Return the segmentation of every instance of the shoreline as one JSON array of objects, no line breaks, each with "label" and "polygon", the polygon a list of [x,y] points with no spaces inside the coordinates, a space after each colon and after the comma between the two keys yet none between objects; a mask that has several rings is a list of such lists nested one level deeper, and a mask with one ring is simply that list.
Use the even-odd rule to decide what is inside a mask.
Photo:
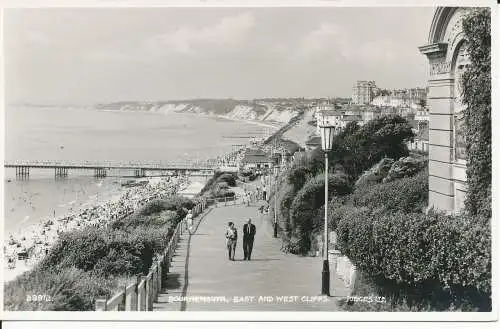
[{"label": "shoreline", "polygon": [[[91,204],[86,208],[81,209],[76,213],[62,215],[54,219],[44,219],[27,227],[21,235],[11,234],[4,244],[4,259],[3,278],[4,284],[14,279],[23,273],[31,269],[42,260],[46,253],[57,241],[60,233],[73,231],[90,226],[107,227],[107,224],[115,220],[129,215],[138,209],[145,203],[153,199],[176,194],[189,184],[189,178],[181,176],[167,180],[163,179],[150,179],[146,186],[132,187],[127,189],[121,193],[99,203]],[[29,258],[22,260],[17,259],[20,253],[25,253]]]},{"label": "shoreline", "polygon": [[[206,117],[219,118],[237,122],[240,122],[262,126],[269,128],[278,129],[287,124],[287,123],[276,122],[274,123],[258,120],[254,120],[239,118],[231,118],[225,115],[212,114],[200,112],[201,113],[187,112],[174,112],[172,113],[178,114],[201,115]],[[90,109],[90,110],[106,112],[125,113],[133,113],[154,114],[158,114],[163,115],[168,114],[171,112],[153,111],[148,111],[126,110],[100,109]]]}]

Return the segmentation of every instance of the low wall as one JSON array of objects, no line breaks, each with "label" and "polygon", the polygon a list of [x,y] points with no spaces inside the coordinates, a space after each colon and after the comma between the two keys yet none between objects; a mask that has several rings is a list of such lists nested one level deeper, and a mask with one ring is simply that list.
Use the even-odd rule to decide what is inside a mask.
[{"label": "low wall", "polygon": [[341,254],[340,250],[330,250],[328,256],[331,268],[335,275],[343,281],[346,287],[352,290],[356,277],[356,266],[351,262],[347,256]]},{"label": "low wall", "polygon": [[[350,260],[346,255],[342,255],[341,251],[336,249],[337,245],[337,234],[333,231],[329,231],[329,243],[328,258],[330,266],[330,271],[334,273],[336,277],[343,281],[346,287],[351,291],[352,291],[356,277],[356,267]],[[323,240],[323,235],[317,235],[319,249],[315,255],[319,256],[323,254],[324,247]]]}]

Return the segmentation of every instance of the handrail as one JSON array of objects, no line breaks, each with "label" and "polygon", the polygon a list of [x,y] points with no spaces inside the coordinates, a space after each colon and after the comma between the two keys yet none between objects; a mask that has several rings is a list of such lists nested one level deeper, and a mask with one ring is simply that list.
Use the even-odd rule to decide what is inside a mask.
[{"label": "handrail", "polygon": [[[154,302],[156,302],[169,269],[175,249],[179,241],[181,235],[187,227],[185,222],[182,219],[176,226],[165,249],[153,262],[147,275],[138,275],[135,282],[123,288],[123,290],[110,298],[102,297],[95,300],[95,311],[152,311]],[[192,210],[193,218],[201,214],[205,210],[207,205],[206,201],[203,198]]]}]

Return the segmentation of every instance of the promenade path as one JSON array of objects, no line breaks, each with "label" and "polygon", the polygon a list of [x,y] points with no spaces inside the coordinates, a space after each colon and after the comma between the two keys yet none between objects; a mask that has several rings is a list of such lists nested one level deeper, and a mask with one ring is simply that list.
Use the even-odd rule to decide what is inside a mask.
[{"label": "promenade path", "polygon": [[[320,296],[322,261],[321,257],[301,257],[280,251],[281,239],[273,237],[273,228],[268,216],[258,214],[258,203],[252,206],[238,205],[221,206],[209,209],[207,214],[199,221],[194,235],[184,234],[181,239],[172,263],[166,284],[153,307],[155,311],[337,311],[336,300],[347,295],[348,291],[339,279],[331,277],[331,293],[333,297],[324,297]],[[242,238],[242,226],[249,217],[256,226],[256,234],[251,261],[243,261]],[[228,221],[235,222],[239,235],[235,261],[228,260],[224,236]],[[226,301],[218,302],[206,302],[191,300],[178,300],[182,296],[190,298],[198,296],[221,296]],[[287,300],[278,301],[278,296],[289,296]],[[267,296],[267,301],[259,300],[259,296]]]}]

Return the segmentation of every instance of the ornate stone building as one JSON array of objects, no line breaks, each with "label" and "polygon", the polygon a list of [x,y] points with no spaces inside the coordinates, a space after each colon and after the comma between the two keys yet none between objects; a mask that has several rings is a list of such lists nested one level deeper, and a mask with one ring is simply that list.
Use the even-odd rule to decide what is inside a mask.
[{"label": "ornate stone building", "polygon": [[459,211],[463,206],[467,189],[465,145],[462,126],[463,124],[461,94],[461,77],[469,62],[464,41],[462,22],[464,15],[472,8],[444,7],[437,7],[432,21],[427,45],[419,47],[420,52],[428,57],[430,67],[429,88],[427,101],[429,110],[429,207],[450,212]]}]

